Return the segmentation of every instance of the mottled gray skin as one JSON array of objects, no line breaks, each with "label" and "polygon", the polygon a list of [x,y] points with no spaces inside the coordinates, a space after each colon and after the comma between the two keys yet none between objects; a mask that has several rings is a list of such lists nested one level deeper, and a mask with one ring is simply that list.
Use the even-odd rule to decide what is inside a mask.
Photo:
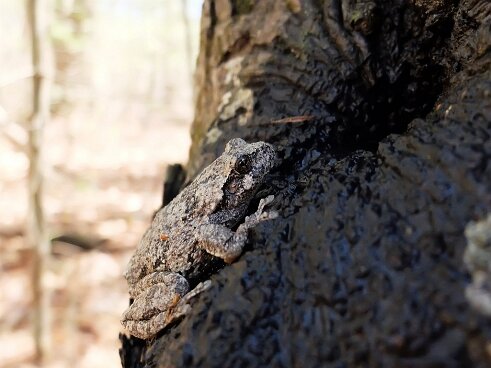
[{"label": "mottled gray skin", "polygon": [[[145,233],[125,272],[130,295],[135,301],[123,314],[122,324],[132,335],[145,339],[149,338],[187,311],[183,304],[192,293],[182,300],[189,290],[188,277],[196,277],[216,256],[229,263],[235,260],[241,253],[248,236],[248,230],[260,222],[276,217],[276,212],[264,212],[264,207],[273,200],[273,195],[261,200],[257,211],[251,216],[244,217],[251,200],[264,180],[265,175],[273,168],[276,155],[272,145],[262,142],[248,144],[241,139],[232,139],[226,146],[225,152],[199,174],[196,179],[165,207],[157,213],[150,228]],[[244,219],[235,231],[230,230],[235,226]],[[202,289],[204,285],[200,285],[195,290]]]}]

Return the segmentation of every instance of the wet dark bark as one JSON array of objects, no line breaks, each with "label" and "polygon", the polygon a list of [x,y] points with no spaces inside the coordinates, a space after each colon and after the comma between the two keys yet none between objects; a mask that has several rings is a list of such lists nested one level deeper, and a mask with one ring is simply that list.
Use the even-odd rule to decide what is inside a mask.
[{"label": "wet dark bark", "polygon": [[[207,0],[204,7],[201,50],[198,63],[198,101],[187,181],[217,156],[231,137],[268,141],[276,146],[281,160],[259,195],[275,194],[279,219],[261,225],[251,234],[250,245],[241,258],[212,277],[213,287],[195,299],[191,315],[144,346],[141,361],[124,367],[250,366],[287,367],[349,366],[450,367],[490,365],[491,322],[471,309],[463,292],[470,279],[461,259],[466,246],[463,231],[468,221],[483,218],[491,209],[491,5],[486,1],[375,1],[267,0],[255,1]],[[291,116],[311,116],[306,121],[271,122]],[[132,348],[128,343],[123,348],[127,357]]]}]

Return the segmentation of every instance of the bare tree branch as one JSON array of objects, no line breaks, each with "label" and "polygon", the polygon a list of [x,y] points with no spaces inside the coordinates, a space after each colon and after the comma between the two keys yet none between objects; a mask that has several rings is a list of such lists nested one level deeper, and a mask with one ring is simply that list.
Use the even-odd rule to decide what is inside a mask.
[{"label": "bare tree branch", "polygon": [[50,244],[47,233],[43,205],[43,189],[42,146],[43,129],[49,119],[50,111],[49,45],[46,15],[49,3],[45,0],[28,0],[27,7],[31,36],[32,63],[34,72],[33,79],[33,109],[30,127],[27,131],[28,137],[27,150],[30,163],[28,175],[28,207],[27,237],[33,252],[33,265],[32,276],[34,311],[33,322],[36,353],[36,360],[40,363],[46,360],[50,352],[50,298],[49,293],[43,282],[48,267],[50,254]]},{"label": "bare tree branch", "polygon": [[193,92],[193,102],[195,101],[194,90],[194,66],[192,46],[192,41],[191,28],[188,13],[187,0],[177,0],[181,2],[182,19],[185,30],[185,40],[186,56],[188,67],[190,83],[191,83],[191,88]]}]

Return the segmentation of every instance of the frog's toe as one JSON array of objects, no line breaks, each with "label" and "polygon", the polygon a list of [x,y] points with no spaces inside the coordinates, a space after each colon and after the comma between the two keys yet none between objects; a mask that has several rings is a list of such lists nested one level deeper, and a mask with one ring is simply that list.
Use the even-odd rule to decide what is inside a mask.
[{"label": "frog's toe", "polygon": [[186,281],[186,288],[178,287],[174,284],[157,283],[147,288],[138,294],[132,305],[125,311],[122,317],[122,325],[133,335],[142,338],[149,338],[157,332],[165,327],[169,322],[168,316],[181,299],[186,293],[188,289]]},{"label": "frog's toe", "polygon": [[143,339],[148,339],[154,336],[161,330],[166,327],[169,322],[167,312],[161,312],[151,318],[147,320],[122,320],[121,322],[125,329],[129,331],[131,335]]},{"label": "frog's toe", "polygon": [[[171,323],[185,316],[189,311],[190,307],[187,305],[179,306],[179,302],[184,299],[177,293],[169,299],[169,302],[164,309],[148,309],[142,310],[138,307],[133,309],[134,302],[123,315],[121,322],[122,324],[130,333],[132,335],[142,339],[148,339],[152,337]],[[143,316],[148,317],[149,318],[140,318]]]},{"label": "frog's toe", "polygon": [[141,308],[140,303],[136,304],[138,301],[137,299],[125,312],[122,317],[121,323],[130,333],[132,335],[144,339],[150,338],[168,325],[173,320],[168,317],[172,314],[172,310],[181,299],[180,294],[175,294],[165,302],[159,305],[154,299],[147,300],[149,307]]}]

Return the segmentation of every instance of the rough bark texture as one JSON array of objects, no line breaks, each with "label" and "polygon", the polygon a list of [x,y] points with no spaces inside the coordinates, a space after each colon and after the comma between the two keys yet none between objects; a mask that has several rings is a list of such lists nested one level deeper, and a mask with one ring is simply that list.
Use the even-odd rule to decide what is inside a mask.
[{"label": "rough bark texture", "polygon": [[[212,288],[195,298],[191,315],[144,346],[140,360],[127,358],[124,367],[303,367],[310,366],[431,367],[490,366],[491,322],[471,308],[463,293],[470,280],[462,259],[466,244],[463,230],[469,221],[484,218],[491,208],[491,5],[486,1],[390,1],[206,0],[204,6],[201,50],[198,65],[198,100],[187,182],[216,157],[230,138],[239,136],[249,141],[264,140],[276,145],[281,161],[260,194],[275,194],[280,218],[256,227],[244,256],[212,277]],[[303,122],[277,123],[270,120],[303,115],[316,117]],[[129,356],[130,343],[125,343],[122,356]]]}]

